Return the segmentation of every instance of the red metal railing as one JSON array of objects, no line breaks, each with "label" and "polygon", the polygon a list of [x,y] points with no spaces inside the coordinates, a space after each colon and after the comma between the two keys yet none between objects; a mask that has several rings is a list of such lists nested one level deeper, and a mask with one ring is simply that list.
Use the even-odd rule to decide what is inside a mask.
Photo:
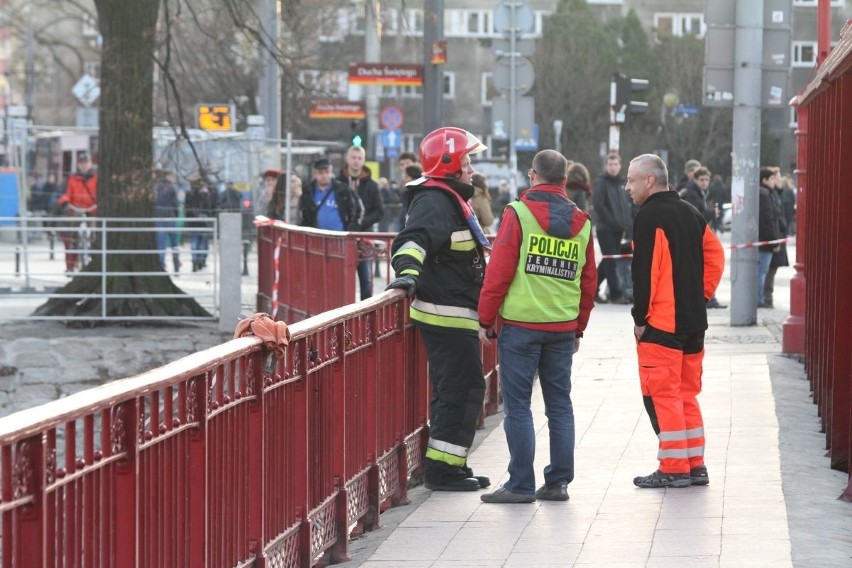
[{"label": "red metal railing", "polygon": [[[852,311],[852,299],[847,290],[852,277],[852,241],[848,225],[852,212],[852,202],[844,190],[852,176],[852,108],[849,103],[852,98],[852,19],[841,33],[840,41],[819,69],[815,78],[797,99],[800,127],[805,129],[804,136],[800,136],[800,184],[800,199],[799,218],[804,220],[804,229],[799,229],[806,238],[804,244],[799,239],[796,286],[791,286],[791,306],[802,300],[798,297],[804,290],[804,341],[805,365],[826,434],[832,468],[849,471],[852,440]],[[785,338],[799,338],[795,320],[785,323]],[[852,502],[852,475],[842,497]]]},{"label": "red metal railing", "polygon": [[[2,567],[84,566],[151,567],[311,566],[324,555],[331,562],[346,559],[349,532],[376,528],[382,508],[407,502],[407,480],[418,473],[425,447],[429,398],[425,356],[408,318],[408,301],[396,290],[292,325],[292,342],[279,361],[253,337],[237,339],[138,376],[114,382],[0,420],[0,533]],[[488,372],[488,408],[494,408],[497,398],[494,348],[483,354]]]},{"label": "red metal railing", "polygon": [[361,259],[370,259],[386,285],[392,272],[388,255],[395,233],[355,233],[328,231],[296,226],[277,221],[258,225],[258,283],[257,310],[272,314],[279,320],[294,322],[338,307],[356,302],[356,266]]}]

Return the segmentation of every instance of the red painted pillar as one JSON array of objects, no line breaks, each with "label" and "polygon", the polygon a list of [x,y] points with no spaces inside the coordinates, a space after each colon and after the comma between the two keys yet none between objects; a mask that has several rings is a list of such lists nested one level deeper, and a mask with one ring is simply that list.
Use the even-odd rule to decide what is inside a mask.
[{"label": "red painted pillar", "polygon": [[805,320],[805,290],[806,280],[805,276],[806,256],[807,222],[806,210],[808,179],[808,106],[799,107],[799,99],[797,95],[790,104],[797,108],[798,119],[797,138],[797,167],[796,171],[797,183],[796,236],[796,257],[794,268],[796,272],[790,283],[790,314],[783,323],[782,352],[787,353],[804,354]]}]

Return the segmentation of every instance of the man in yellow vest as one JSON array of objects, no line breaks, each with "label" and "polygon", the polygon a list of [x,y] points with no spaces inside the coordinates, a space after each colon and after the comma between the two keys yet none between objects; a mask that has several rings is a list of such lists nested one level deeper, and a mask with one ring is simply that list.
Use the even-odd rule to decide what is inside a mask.
[{"label": "man in yellow vest", "polygon": [[[567,160],[558,151],[544,150],[535,155],[529,175],[531,187],[504,211],[488,266],[478,308],[481,328],[487,337],[494,337],[498,311],[502,325],[498,339],[501,384],[505,414],[504,428],[510,453],[509,480],[496,491],[482,495],[481,500],[487,503],[530,503],[539,500],[568,501],[567,485],[574,479],[574,452],[575,430],[572,402],[570,397],[572,360],[587,324],[597,288],[597,274],[589,215],[569,200],[565,191]],[[537,371],[543,393],[550,434],[550,464],[544,468],[544,483],[536,490],[534,466],[535,436],[530,405],[534,380]]]}]

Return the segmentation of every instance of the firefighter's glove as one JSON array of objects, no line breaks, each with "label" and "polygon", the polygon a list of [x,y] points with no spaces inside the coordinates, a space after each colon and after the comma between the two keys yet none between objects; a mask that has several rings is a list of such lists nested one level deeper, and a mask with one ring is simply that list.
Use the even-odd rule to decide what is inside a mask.
[{"label": "firefighter's glove", "polygon": [[385,290],[396,289],[400,289],[405,290],[407,297],[412,297],[416,291],[417,279],[411,275],[405,275],[395,279],[388,284]]}]

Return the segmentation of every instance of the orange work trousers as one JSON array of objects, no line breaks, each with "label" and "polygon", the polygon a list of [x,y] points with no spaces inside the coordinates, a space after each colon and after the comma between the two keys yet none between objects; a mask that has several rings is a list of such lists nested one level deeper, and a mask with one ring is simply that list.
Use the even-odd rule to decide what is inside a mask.
[{"label": "orange work trousers", "polygon": [[701,390],[702,366],[704,351],[704,331],[687,334],[673,334],[648,326],[637,344],[640,381],[644,404],[659,440],[658,459],[660,463],[659,470],[665,473],[687,473],[693,468],[703,465],[705,440],[701,411],[696,397]]}]

